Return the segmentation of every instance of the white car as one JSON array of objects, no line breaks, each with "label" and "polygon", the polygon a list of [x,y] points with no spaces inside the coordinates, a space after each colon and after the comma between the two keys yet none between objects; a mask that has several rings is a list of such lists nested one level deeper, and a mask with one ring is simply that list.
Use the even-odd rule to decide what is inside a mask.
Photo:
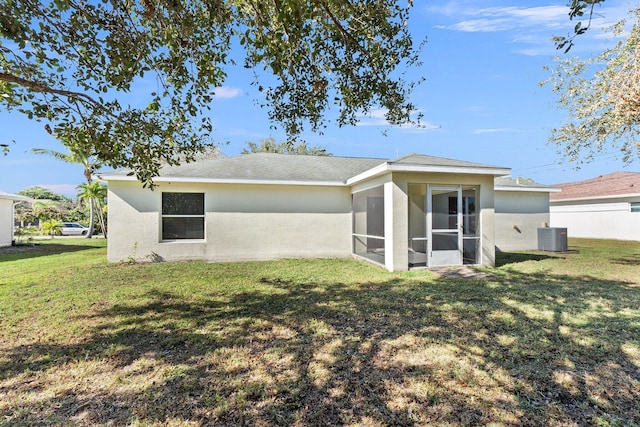
[{"label": "white car", "polygon": [[78,223],[63,223],[63,227],[61,230],[61,235],[67,236],[80,235],[86,235],[90,229]]}]

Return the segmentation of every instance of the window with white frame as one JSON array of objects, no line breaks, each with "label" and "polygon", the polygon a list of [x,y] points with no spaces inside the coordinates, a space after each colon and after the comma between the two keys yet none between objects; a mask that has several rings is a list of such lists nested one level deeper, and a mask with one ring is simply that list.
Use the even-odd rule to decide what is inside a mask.
[{"label": "window with white frame", "polygon": [[205,217],[204,202],[204,193],[184,193],[162,192],[162,240],[200,239],[204,239],[204,221]]},{"label": "window with white frame", "polygon": [[640,202],[630,202],[630,212],[639,213],[640,213]]}]

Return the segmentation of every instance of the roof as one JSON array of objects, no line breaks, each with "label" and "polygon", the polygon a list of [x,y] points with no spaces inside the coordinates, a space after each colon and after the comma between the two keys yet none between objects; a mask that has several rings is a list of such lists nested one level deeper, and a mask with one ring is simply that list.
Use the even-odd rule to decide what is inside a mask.
[{"label": "roof", "polygon": [[562,191],[558,187],[540,184],[530,179],[526,179],[507,177],[497,177],[494,181],[494,189],[497,191],[519,191],[540,192],[555,193]]},{"label": "roof", "polygon": [[[198,182],[268,183],[292,183],[319,185],[347,185],[392,171],[445,172],[494,174],[503,175],[511,170],[489,165],[415,154],[405,156],[393,161],[387,159],[350,157],[293,155],[270,153],[253,153],[232,157],[214,158],[201,160],[176,166],[167,166],[160,169],[158,177],[153,181]],[[135,180],[135,176],[130,176],[129,171],[124,170],[98,174],[106,181],[115,180]]]},{"label": "roof", "polygon": [[492,168],[496,168],[496,166],[472,162],[425,155],[421,154],[410,154],[389,162],[390,164],[399,165],[411,165],[434,166],[460,167],[483,168],[491,169]]},{"label": "roof", "polygon": [[551,195],[550,200],[565,200],[588,199],[609,198],[619,196],[627,196],[631,195],[636,196],[640,195],[640,173],[634,172],[616,172],[610,174],[602,175],[588,180],[572,182],[556,185],[562,189],[561,193]]},{"label": "roof", "polygon": [[[352,176],[384,163],[386,159],[322,156],[288,155],[272,153],[254,153],[232,157],[212,158],[175,166],[161,167],[158,178],[169,178],[181,180],[242,181],[286,181],[342,183]],[[129,171],[119,171],[100,174],[106,180],[119,176],[125,177]]]},{"label": "roof", "polygon": [[30,200],[29,197],[24,196],[0,191],[0,199],[9,199],[15,201],[23,201]]}]

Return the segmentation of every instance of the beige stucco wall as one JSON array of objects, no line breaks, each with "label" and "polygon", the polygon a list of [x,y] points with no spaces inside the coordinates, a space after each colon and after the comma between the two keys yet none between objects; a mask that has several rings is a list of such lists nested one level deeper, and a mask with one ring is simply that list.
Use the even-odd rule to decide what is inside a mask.
[{"label": "beige stucco wall", "polygon": [[500,251],[528,250],[536,250],[538,246],[537,229],[550,225],[549,202],[549,192],[513,191],[495,191],[495,200],[496,246]]},{"label": "beige stucco wall", "polygon": [[[351,257],[351,193],[348,187],[333,187],[282,185],[188,184],[162,183],[153,191],[141,188],[140,184],[133,182],[110,181],[109,186],[109,221],[108,260],[114,262],[126,260],[130,257],[138,261],[156,255],[167,261],[198,259],[210,261],[232,261],[269,259],[293,257]],[[205,194],[205,240],[162,242],[161,237],[161,195],[162,191],[177,192],[201,192]]]},{"label": "beige stucco wall", "polygon": [[393,180],[384,184],[385,204],[385,267],[391,271],[408,271],[408,197],[407,184],[402,181],[396,181],[395,176]]},{"label": "beige stucco wall", "polygon": [[[161,183],[154,191],[141,188],[140,183],[117,181],[109,182],[109,226],[108,261],[113,262],[159,257],[167,261],[198,259],[210,261],[230,261],[271,259],[289,257],[349,257],[352,253],[352,232],[351,193],[379,186],[383,186],[385,199],[385,268],[394,271],[408,270],[408,222],[409,216],[408,183],[420,184],[473,186],[478,188],[477,206],[482,232],[480,238],[481,264],[495,265],[495,233],[493,176],[433,173],[391,173],[348,187],[301,186],[293,185],[200,184]],[[205,194],[205,240],[161,242],[161,195],[162,191],[179,192],[201,192]]]},{"label": "beige stucco wall", "polygon": [[630,211],[630,202],[640,202],[640,196],[632,197],[597,200],[589,202],[582,201],[568,202],[551,202],[550,211],[551,227],[566,227],[568,236],[573,237],[626,240],[635,240],[640,241],[640,213]]},{"label": "beige stucco wall", "polygon": [[0,247],[6,246],[10,246],[12,242],[13,238],[13,201],[8,199],[0,199]]}]

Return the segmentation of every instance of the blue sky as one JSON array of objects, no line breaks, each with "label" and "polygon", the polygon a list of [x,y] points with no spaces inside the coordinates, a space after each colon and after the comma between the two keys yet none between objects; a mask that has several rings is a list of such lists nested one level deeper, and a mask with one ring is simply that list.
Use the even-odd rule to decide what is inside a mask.
[{"label": "blue sky", "polygon": [[[640,172],[638,159],[628,166],[618,159],[616,152],[606,152],[576,171],[574,165],[566,163],[547,142],[551,128],[561,125],[567,113],[556,108],[555,97],[548,88],[537,85],[548,76],[543,66],[553,64],[553,57],[559,54],[551,41],[553,35],[566,35],[574,24],[568,21],[566,1],[427,1],[415,0],[409,24],[416,40],[428,39],[422,53],[423,65],[410,71],[409,77],[425,77],[426,81],[415,90],[413,101],[424,115],[425,128],[391,127],[384,122],[382,111],[374,111],[369,117],[363,117],[359,126],[346,128],[328,127],[322,136],[310,133],[302,135],[310,144],[324,146],[335,155],[395,158],[412,152],[511,167],[513,176],[530,177],[544,185],[585,179],[620,170]],[[28,120],[19,113],[0,111],[0,143],[9,143],[11,151],[7,156],[0,156],[0,190],[13,193],[38,184],[68,196],[76,195],[75,186],[83,181],[82,168],[30,153],[31,148],[47,148],[64,152],[64,147],[44,131],[44,124]],[[239,67],[230,70],[226,86],[217,90],[211,114],[215,129],[214,140],[222,142],[221,148],[226,156],[237,155],[246,144],[271,135],[279,141],[286,139],[281,130],[271,130],[266,111],[255,102],[260,96],[253,87],[251,71]],[[579,39],[571,55],[585,54],[604,49],[610,36],[601,30],[628,15],[629,1],[608,0],[598,10],[591,31]]]}]

